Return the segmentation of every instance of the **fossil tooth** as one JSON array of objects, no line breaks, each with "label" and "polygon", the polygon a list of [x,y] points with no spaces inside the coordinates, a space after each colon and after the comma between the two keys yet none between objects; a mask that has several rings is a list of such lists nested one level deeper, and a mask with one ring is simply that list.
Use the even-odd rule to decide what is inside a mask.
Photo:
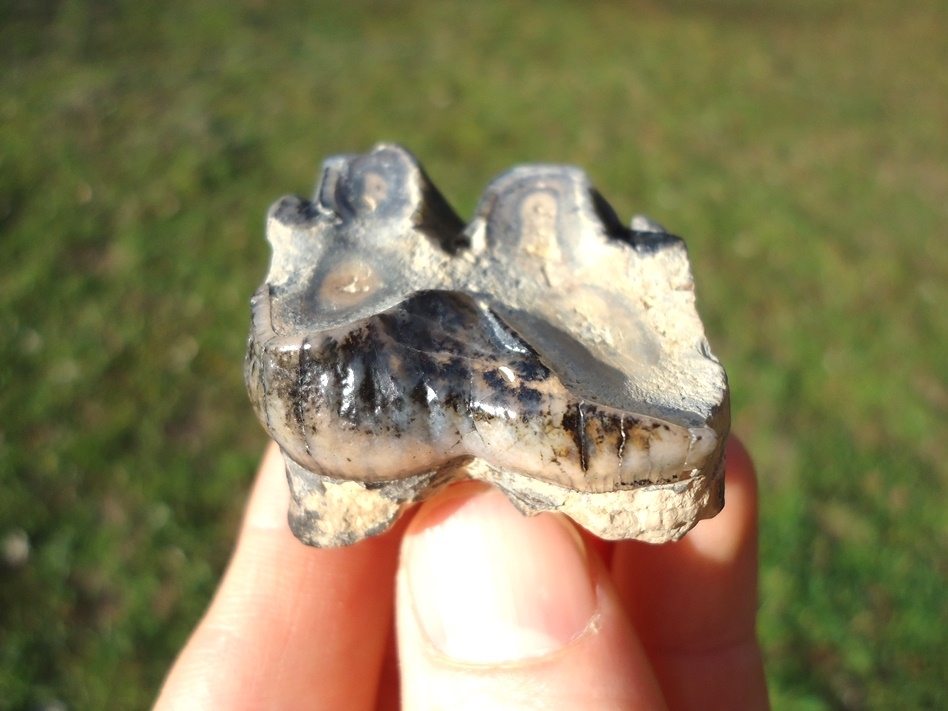
[{"label": "fossil tooth", "polygon": [[284,453],[292,496],[289,524],[300,541],[317,546],[343,546],[387,529],[408,506],[459,479],[474,478],[497,485],[524,514],[559,510],[602,538],[660,542],[681,538],[698,520],[715,515],[723,505],[723,451],[729,425],[729,395],[725,371],[710,351],[694,302],[694,287],[684,242],[647,218],[637,215],[627,229],[578,168],[550,165],[519,166],[498,177],[487,188],[471,221],[465,226],[407,151],[396,145],[378,145],[371,153],[328,158],[312,201],[284,197],[270,209],[266,232],[274,253],[267,279],[254,295],[245,376],[255,413]]}]

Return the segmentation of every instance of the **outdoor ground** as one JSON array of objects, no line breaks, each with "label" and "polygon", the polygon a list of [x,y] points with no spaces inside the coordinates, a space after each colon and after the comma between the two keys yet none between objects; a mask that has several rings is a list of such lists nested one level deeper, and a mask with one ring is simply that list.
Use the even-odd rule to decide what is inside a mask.
[{"label": "outdoor ground", "polygon": [[251,295],[267,270],[264,211],[281,194],[311,192],[322,157],[396,139],[413,150],[462,215],[468,216],[488,179],[517,162],[537,161],[581,164],[624,220],[643,211],[688,240],[708,337],[732,378],[734,426],[756,456],[762,484],[761,632],[776,710],[945,709],[948,626],[948,9],[945,3],[847,0],[575,2],[350,2],[6,0],[0,4],[0,709],[128,709],[148,707],[170,663],[208,601],[225,562],[264,437],[246,398],[241,371]]}]

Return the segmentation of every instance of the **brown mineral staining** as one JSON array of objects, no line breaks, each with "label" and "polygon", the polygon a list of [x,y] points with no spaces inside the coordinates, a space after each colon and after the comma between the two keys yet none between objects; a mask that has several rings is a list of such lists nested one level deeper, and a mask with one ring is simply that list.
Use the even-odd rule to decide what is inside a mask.
[{"label": "brown mineral staining", "polygon": [[383,144],[368,154],[327,159],[313,201],[286,197],[271,208],[267,233],[274,251],[270,272],[252,301],[252,327],[244,375],[256,413],[285,455],[292,495],[290,524],[301,541],[318,546],[345,545],[386,530],[406,507],[459,479],[472,478],[495,484],[526,514],[560,510],[602,538],[660,542],[679,538],[701,519],[715,515],[723,504],[723,451],[729,423],[728,385],[723,368],[710,353],[694,304],[693,283],[684,243],[642,216],[625,228],[580,171],[569,166],[518,166],[490,183],[472,220],[465,227],[407,150]]}]

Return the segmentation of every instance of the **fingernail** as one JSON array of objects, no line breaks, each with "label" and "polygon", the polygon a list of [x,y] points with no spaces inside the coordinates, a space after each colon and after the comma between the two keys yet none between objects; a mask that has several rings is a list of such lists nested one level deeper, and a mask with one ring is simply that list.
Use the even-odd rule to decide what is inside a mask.
[{"label": "fingernail", "polygon": [[597,609],[596,593],[582,539],[571,525],[548,513],[532,518],[523,516],[497,490],[485,490],[470,496],[444,498],[414,523],[423,526],[417,533],[409,534],[403,554],[403,565],[416,619],[431,644],[445,656],[464,663],[491,664],[520,661],[549,654],[569,644],[587,628]]}]

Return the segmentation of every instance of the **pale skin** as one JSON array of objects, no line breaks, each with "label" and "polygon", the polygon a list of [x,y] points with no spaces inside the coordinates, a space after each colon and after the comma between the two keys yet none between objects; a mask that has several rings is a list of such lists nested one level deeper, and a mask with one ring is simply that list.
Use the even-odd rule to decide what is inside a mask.
[{"label": "pale skin", "polygon": [[702,522],[680,542],[658,546],[634,542],[607,543],[588,535],[559,514],[522,517],[499,493],[480,484],[457,485],[421,505],[390,532],[343,549],[314,549],[298,543],[286,524],[288,494],[280,453],[272,445],[263,459],[231,562],[211,605],[171,670],[155,707],[156,711],[317,709],[355,711],[378,709],[477,709],[755,711],[769,708],[763,666],[755,631],[757,599],[757,489],[752,463],[742,445],[732,437],[727,450],[726,507],[716,518]]}]

